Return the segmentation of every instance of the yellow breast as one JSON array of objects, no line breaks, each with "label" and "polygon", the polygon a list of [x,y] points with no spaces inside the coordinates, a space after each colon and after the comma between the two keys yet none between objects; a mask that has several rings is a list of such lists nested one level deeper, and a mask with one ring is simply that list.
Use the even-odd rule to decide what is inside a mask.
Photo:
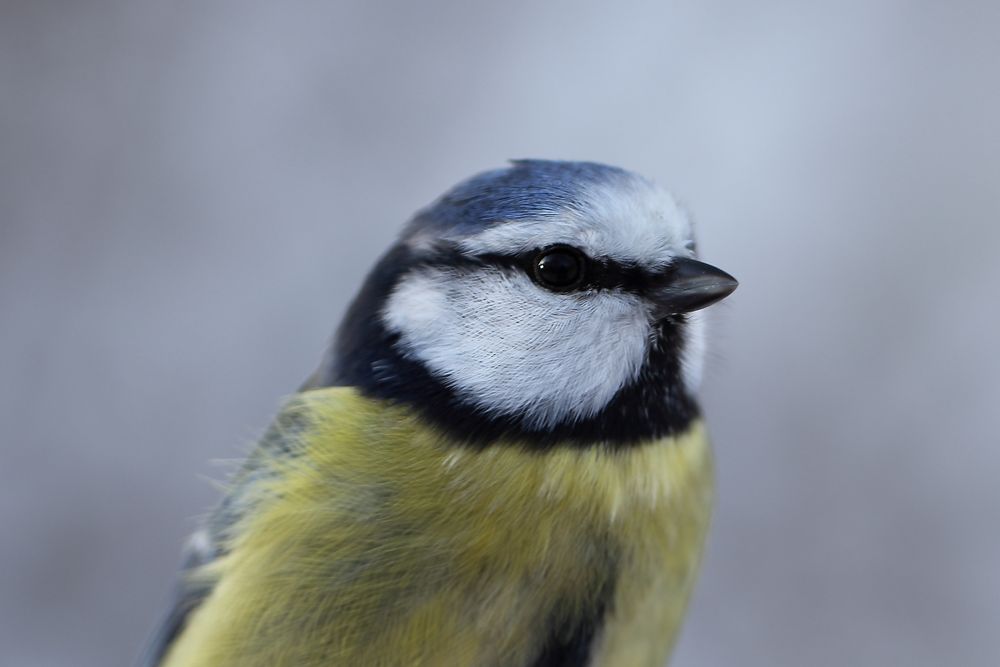
[{"label": "yellow breast", "polygon": [[662,665],[678,628],[700,557],[711,506],[711,460],[703,427],[698,423],[682,436],[626,449],[562,448],[541,452],[506,444],[479,450],[455,445],[407,410],[367,399],[348,388],[307,391],[287,406],[283,416],[305,425],[281,452],[264,452],[268,474],[255,474],[241,494],[253,508],[236,528],[228,554],[198,575],[215,580],[213,592],[192,617],[166,658],[168,666],[229,665],[519,665],[536,656],[548,628],[606,608],[593,652],[595,665]]}]

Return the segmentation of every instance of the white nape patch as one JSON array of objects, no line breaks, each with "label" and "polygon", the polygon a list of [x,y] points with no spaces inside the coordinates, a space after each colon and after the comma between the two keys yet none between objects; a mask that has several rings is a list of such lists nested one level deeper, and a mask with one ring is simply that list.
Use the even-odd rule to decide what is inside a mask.
[{"label": "white nape patch", "polygon": [[651,338],[648,308],[638,296],[614,291],[567,293],[558,294],[542,289],[521,272],[486,266],[463,272],[439,267],[421,268],[405,276],[389,298],[381,316],[388,329],[401,335],[401,352],[422,362],[435,376],[455,389],[459,398],[493,415],[520,416],[528,428],[548,428],[565,421],[577,421],[595,415],[610,402],[618,390],[637,376],[646,357]]},{"label": "white nape patch", "polygon": [[684,385],[691,394],[697,394],[702,381],[707,344],[705,311],[696,311],[687,314],[684,330],[684,346],[681,354],[682,370]]},{"label": "white nape patch", "polygon": [[560,243],[573,245],[594,258],[605,258],[654,270],[666,267],[674,257],[691,257],[692,228],[689,219],[670,194],[645,178],[632,174],[623,175],[604,183],[581,186],[579,201],[561,211],[535,219],[496,224],[469,238],[455,239],[463,250],[472,254],[515,254]]}]

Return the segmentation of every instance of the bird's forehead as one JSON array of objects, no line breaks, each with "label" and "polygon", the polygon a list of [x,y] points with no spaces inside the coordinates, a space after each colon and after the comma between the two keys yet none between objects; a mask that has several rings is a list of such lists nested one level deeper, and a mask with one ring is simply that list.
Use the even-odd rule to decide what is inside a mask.
[{"label": "bird's forehead", "polygon": [[668,193],[648,180],[624,170],[594,163],[519,161],[508,169],[482,174],[459,185],[417,216],[404,235],[410,245],[431,247],[444,243],[470,254],[516,254],[556,244],[569,244],[579,248],[591,256],[650,267],[667,265],[675,257],[692,255],[692,231],[687,217]]}]

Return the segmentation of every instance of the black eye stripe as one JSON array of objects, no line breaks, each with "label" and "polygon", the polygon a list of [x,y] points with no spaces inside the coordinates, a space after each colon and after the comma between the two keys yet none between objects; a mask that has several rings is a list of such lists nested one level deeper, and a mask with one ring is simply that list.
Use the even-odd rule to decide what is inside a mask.
[{"label": "black eye stripe", "polygon": [[587,282],[592,288],[601,289],[617,289],[637,293],[649,288],[654,282],[653,274],[635,265],[625,264],[606,259],[604,260],[591,260],[592,276]]},{"label": "black eye stripe", "polygon": [[[581,252],[577,251],[584,259],[584,275],[582,280],[568,292],[617,289],[629,292],[640,293],[655,286],[664,279],[662,272],[654,273],[632,264],[621,263],[604,258],[598,259],[591,258]],[[448,267],[475,267],[490,265],[508,269],[514,268],[523,271],[536,282],[535,265],[539,258],[547,252],[562,246],[549,246],[514,255],[498,254],[466,255],[457,250],[440,250],[421,264]]]}]

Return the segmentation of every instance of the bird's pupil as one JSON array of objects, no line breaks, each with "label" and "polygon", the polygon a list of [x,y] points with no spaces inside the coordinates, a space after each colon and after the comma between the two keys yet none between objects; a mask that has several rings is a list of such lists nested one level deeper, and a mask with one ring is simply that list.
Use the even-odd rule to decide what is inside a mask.
[{"label": "bird's pupil", "polygon": [[551,286],[564,288],[572,285],[577,282],[581,274],[581,267],[579,257],[567,251],[552,251],[542,256],[537,263],[537,273],[542,282]]}]

